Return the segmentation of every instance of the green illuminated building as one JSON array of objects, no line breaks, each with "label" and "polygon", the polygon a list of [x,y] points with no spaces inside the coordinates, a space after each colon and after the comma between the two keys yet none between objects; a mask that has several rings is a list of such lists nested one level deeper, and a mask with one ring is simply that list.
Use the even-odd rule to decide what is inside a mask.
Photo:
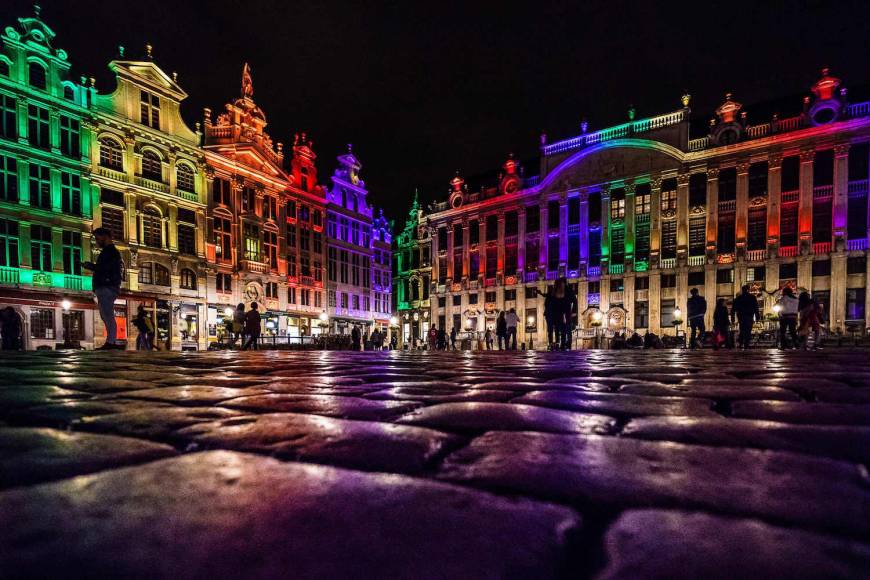
[{"label": "green illuminated building", "polygon": [[430,252],[431,244],[428,223],[416,195],[402,231],[394,236],[393,266],[394,270],[393,281],[394,287],[393,292],[396,314],[400,328],[399,339],[399,348],[413,348],[417,339],[422,344],[429,329],[431,262]]},{"label": "green illuminated building", "polygon": [[17,27],[7,27],[0,37],[0,309],[11,305],[22,319],[22,331],[25,348],[51,347],[67,338],[87,346],[93,345],[94,307],[91,293],[91,279],[82,271],[81,262],[91,259],[90,236],[94,204],[89,178],[92,119],[88,109],[93,91],[71,77],[67,52],[52,45],[56,34],[39,18],[38,7],[34,16],[19,18]]}]

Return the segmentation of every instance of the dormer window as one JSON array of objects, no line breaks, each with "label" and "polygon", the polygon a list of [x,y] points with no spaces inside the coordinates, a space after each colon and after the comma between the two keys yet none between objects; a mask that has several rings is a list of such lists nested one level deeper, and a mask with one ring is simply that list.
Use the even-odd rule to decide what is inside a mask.
[{"label": "dormer window", "polygon": [[65,85],[63,91],[63,99],[70,101],[75,102],[75,92],[73,88],[69,85]]},{"label": "dormer window", "polygon": [[159,97],[145,91],[140,91],[140,122],[145,125],[156,129],[160,129],[160,101]]},{"label": "dormer window", "polygon": [[41,63],[35,62],[30,62],[28,68],[28,82],[30,86],[43,90],[47,90],[47,80],[46,69]]}]

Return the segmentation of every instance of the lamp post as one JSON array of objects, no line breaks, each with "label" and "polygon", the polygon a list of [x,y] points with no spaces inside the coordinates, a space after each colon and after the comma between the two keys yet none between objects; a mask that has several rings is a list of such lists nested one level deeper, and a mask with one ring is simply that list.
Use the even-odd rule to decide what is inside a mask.
[{"label": "lamp post", "polygon": [[679,339],[679,326],[683,323],[682,317],[682,313],[681,309],[677,306],[674,311],[672,323],[673,323],[675,331],[675,337]]},{"label": "lamp post", "polygon": [[[780,314],[782,310],[782,305],[778,303],[773,306],[772,311],[773,309],[774,316],[773,320],[778,321],[780,317]],[[776,346],[782,346],[780,343],[779,333],[776,331],[776,327],[774,326],[773,330],[775,333],[776,338],[775,341]]]},{"label": "lamp post", "polygon": [[601,348],[600,338],[600,334],[599,330],[602,325],[604,315],[600,310],[596,309],[591,316],[592,319],[590,324],[594,327],[595,331],[595,348]]},{"label": "lamp post", "polygon": [[535,316],[529,315],[527,318],[527,330],[530,334],[529,339],[529,350],[534,350],[534,337],[536,326],[536,320]]}]

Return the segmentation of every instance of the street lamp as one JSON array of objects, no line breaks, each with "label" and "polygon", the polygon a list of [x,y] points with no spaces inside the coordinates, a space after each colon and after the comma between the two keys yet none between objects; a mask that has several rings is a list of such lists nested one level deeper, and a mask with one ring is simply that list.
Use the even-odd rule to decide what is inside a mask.
[{"label": "street lamp", "polygon": [[534,315],[527,315],[527,331],[529,334],[529,350],[534,350],[534,339],[536,319]]},{"label": "street lamp", "polygon": [[233,309],[230,307],[226,307],[223,312],[225,317],[232,317],[234,313]]},{"label": "street lamp", "polygon": [[677,306],[674,310],[672,323],[673,323],[675,330],[675,337],[679,338],[679,326],[683,323],[682,317],[682,313],[681,309]]},{"label": "street lamp", "polygon": [[398,321],[397,317],[393,316],[391,316],[389,320],[390,325],[393,326],[397,326],[398,322]]},{"label": "street lamp", "polygon": [[72,305],[70,300],[66,299],[62,299],[61,306],[63,310],[63,321],[64,339],[63,348],[68,349],[79,348],[78,344],[73,344],[70,335],[70,310]]},{"label": "street lamp", "polygon": [[595,348],[601,348],[601,337],[599,329],[602,325],[604,316],[600,310],[596,308],[596,310],[592,313],[590,325],[594,328],[595,332]]}]

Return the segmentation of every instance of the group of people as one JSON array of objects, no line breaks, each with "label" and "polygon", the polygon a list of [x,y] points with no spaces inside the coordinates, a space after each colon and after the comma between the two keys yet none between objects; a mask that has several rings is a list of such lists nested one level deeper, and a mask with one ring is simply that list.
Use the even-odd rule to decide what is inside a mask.
[{"label": "group of people", "polygon": [[246,311],[244,303],[239,303],[234,311],[231,318],[228,317],[226,322],[228,334],[230,338],[229,347],[232,348],[237,343],[241,344],[241,350],[258,350],[258,342],[261,332],[261,316],[259,310],[258,302],[252,302],[250,310]]},{"label": "group of people", "polygon": [[578,309],[578,302],[577,297],[565,277],[560,277],[555,282],[553,286],[549,287],[545,294],[536,289],[537,293],[544,297],[544,315],[547,326],[548,336],[548,350],[570,350],[572,333],[576,324],[574,319]]},{"label": "group of people", "polygon": [[354,326],[351,331],[351,349],[358,351],[368,348],[374,350],[395,349],[397,340],[395,335],[387,342],[388,335],[386,331],[381,331],[377,329],[372,330],[371,335],[365,336],[358,326]]},{"label": "group of people", "polygon": [[[824,318],[822,305],[805,290],[796,298],[793,288],[787,286],[777,292],[769,292],[770,295],[778,295],[779,317],[778,348],[782,350],[788,348],[810,348],[809,336],[813,336],[812,349],[816,350],[820,348],[819,341],[821,326]],[[738,329],[737,346],[744,350],[750,348],[753,325],[762,319],[757,299],[751,292],[748,284],[741,287],[741,293],[735,298],[729,313],[725,298],[718,298],[713,314],[712,344],[714,349],[733,346],[731,335],[731,327],[736,322]],[[687,318],[691,333],[689,341],[692,349],[700,347],[705,333],[704,319],[707,311],[707,301],[700,295],[697,288],[692,288],[687,303]]]}]

